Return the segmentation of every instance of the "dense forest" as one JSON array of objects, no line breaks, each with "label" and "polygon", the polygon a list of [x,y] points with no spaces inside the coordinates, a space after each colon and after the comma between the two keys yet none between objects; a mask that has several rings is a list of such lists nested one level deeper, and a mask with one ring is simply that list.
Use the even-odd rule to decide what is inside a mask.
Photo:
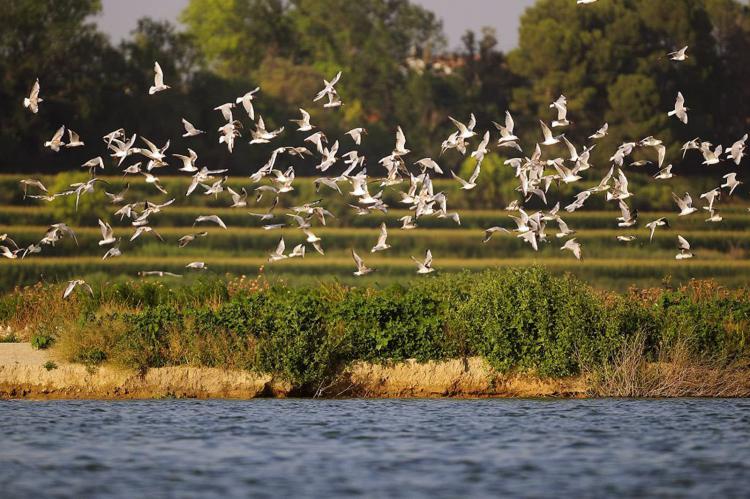
[{"label": "dense forest", "polygon": [[[437,157],[441,143],[452,129],[448,115],[465,121],[473,111],[481,129],[493,129],[491,121],[501,121],[506,110],[512,111],[524,144],[538,140],[537,118],[552,119],[549,104],[561,94],[566,94],[572,123],[568,136],[580,142],[608,121],[611,134],[600,144],[593,159],[604,163],[619,142],[655,135],[666,143],[672,156],[678,157],[679,144],[696,137],[728,145],[750,128],[750,6],[736,0],[610,0],[579,9],[573,0],[540,0],[522,16],[518,48],[506,54],[498,50],[496,34],[490,28],[464,34],[461,50],[449,51],[440,20],[431,11],[402,0],[191,0],[177,24],[142,18],[129,38],[116,45],[95,26],[101,7],[99,0],[5,0],[0,15],[0,172],[53,172],[73,169],[102,152],[101,135],[121,127],[162,144],[172,138],[172,149],[183,150],[181,117],[210,133],[190,140],[209,167],[231,167],[236,174],[250,174],[266,161],[274,145],[249,146],[244,139],[232,156],[216,139],[222,116],[212,109],[260,85],[257,108],[271,128],[287,125],[287,141],[294,140],[288,120],[299,116],[298,107],[305,107],[322,129],[334,137],[355,126],[366,126],[369,135],[362,148],[376,174],[376,160],[391,151],[395,126],[404,127],[412,150]],[[57,155],[42,146],[63,123],[80,134],[89,146]],[[338,88],[345,105],[334,112],[312,104],[312,96],[339,70],[344,75]],[[678,90],[685,94],[692,112],[688,127],[666,117]],[[37,116],[26,111],[21,104],[36,78],[40,79],[45,106]],[[154,61],[159,61],[173,90],[149,97]],[[671,64],[666,54],[688,44],[690,57],[680,65]],[[311,165],[295,165],[300,174],[311,173]],[[500,2],[488,16],[503,16]],[[460,162],[459,155],[446,160]]]}]

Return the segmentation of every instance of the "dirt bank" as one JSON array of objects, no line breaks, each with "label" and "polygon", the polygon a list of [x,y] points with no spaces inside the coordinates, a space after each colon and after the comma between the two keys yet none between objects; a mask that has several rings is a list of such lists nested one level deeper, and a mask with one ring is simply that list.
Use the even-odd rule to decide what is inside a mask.
[{"label": "dirt bank", "polygon": [[[0,398],[69,399],[126,399],[171,397],[186,398],[216,398],[245,399],[259,397],[284,397],[291,393],[293,387],[268,375],[208,368],[172,367],[150,369],[143,375],[110,367],[88,368],[82,365],[62,362],[54,357],[54,352],[33,350],[28,343],[0,344]],[[493,371],[481,358],[421,363],[411,361],[382,365],[357,363],[344,372],[336,382],[320,391],[323,396],[388,397],[540,397],[553,396],[580,397],[585,395],[585,386],[581,379],[544,380],[531,377],[503,376]],[[44,365],[53,361],[56,366]]]}]

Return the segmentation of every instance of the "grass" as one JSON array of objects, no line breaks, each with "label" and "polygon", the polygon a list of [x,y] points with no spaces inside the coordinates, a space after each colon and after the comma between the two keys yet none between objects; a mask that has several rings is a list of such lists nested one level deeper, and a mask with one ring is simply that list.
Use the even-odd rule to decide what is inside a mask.
[{"label": "grass", "polygon": [[539,267],[441,275],[412,282],[409,286],[353,287],[330,281],[308,286],[273,284],[265,278],[203,279],[182,286],[168,286],[161,282],[121,282],[95,288],[95,294],[74,293],[68,302],[61,299],[61,285],[35,285],[0,298],[0,321],[15,321],[13,329],[28,331],[32,337],[49,336],[64,359],[93,366],[105,363],[142,371],[155,367],[184,365],[240,369],[273,374],[292,383],[300,394],[311,394],[334,379],[354,361],[389,362],[412,358],[422,361],[482,356],[498,371],[554,377],[586,375],[593,394],[625,396],[734,395],[747,394],[750,340],[750,295],[746,289],[730,290],[710,281],[692,281],[686,286],[630,290],[624,293],[603,292],[570,275],[557,276]]}]

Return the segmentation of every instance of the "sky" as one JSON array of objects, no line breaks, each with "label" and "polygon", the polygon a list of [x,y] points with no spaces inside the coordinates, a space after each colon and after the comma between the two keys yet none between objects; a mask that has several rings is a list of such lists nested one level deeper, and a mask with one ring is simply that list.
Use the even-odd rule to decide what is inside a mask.
[{"label": "sky", "polygon": [[[496,28],[501,49],[505,51],[515,48],[517,41],[517,30],[520,16],[527,7],[533,4],[535,0],[411,0],[435,12],[443,21],[451,48],[459,46],[461,35],[468,29],[478,30],[485,25]],[[110,35],[115,42],[127,36],[129,32],[135,28],[137,19],[148,16],[153,18],[176,21],[179,14],[187,4],[189,0],[102,0],[103,12],[97,20],[101,29]]]}]

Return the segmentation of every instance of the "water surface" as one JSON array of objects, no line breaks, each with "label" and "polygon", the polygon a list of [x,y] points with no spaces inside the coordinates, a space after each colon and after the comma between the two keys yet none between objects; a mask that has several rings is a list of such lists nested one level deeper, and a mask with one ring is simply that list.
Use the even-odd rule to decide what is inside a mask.
[{"label": "water surface", "polygon": [[750,492],[750,400],[367,400],[135,401],[111,402],[95,401],[0,401],[0,497],[13,497],[455,497],[600,497],[604,496],[695,497],[747,497]]}]

